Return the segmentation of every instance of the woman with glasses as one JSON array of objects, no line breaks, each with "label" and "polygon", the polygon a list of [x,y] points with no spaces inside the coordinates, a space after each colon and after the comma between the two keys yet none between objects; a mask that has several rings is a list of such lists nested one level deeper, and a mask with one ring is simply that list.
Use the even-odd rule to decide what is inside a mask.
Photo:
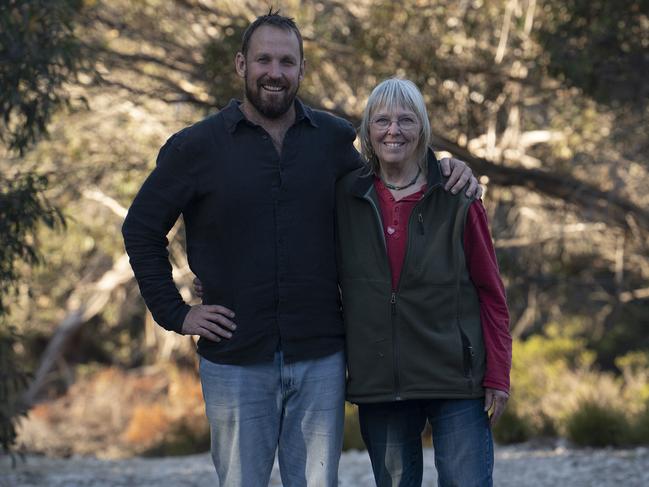
[{"label": "woman with glasses", "polygon": [[423,97],[415,85],[408,80],[390,79],[379,84],[370,95],[360,129],[361,148],[368,165],[348,175],[337,184],[338,263],[346,334],[348,370],[347,399],[358,405],[361,429],[378,486],[421,486],[423,467],[421,434],[428,420],[431,426],[439,486],[492,486],[493,442],[490,428],[503,412],[508,398],[511,361],[511,340],[507,305],[482,202],[466,197],[462,191],[455,196],[443,190],[444,178],[429,144],[430,127]]}]

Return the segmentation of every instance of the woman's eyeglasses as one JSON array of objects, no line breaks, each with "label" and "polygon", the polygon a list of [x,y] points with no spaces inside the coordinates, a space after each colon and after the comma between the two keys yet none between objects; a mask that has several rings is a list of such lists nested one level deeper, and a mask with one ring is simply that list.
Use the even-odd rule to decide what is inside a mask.
[{"label": "woman's eyeglasses", "polygon": [[390,127],[392,123],[396,122],[399,128],[404,131],[411,131],[418,127],[418,123],[416,119],[407,116],[401,117],[397,119],[392,119],[385,117],[380,116],[372,120],[372,125],[378,129],[382,130],[386,130]]}]

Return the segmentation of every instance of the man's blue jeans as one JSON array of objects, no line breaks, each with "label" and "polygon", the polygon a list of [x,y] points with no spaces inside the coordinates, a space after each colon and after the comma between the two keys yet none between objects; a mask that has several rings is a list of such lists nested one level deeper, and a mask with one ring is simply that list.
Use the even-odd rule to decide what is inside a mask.
[{"label": "man's blue jeans", "polygon": [[436,399],[432,400],[417,400],[359,405],[359,419],[363,438],[369,453],[376,482],[378,487],[420,487],[422,482],[423,462],[421,435],[427,420],[431,424],[436,467],[439,487],[492,487],[493,442],[483,399]]},{"label": "man's blue jeans", "polygon": [[201,358],[200,373],[207,414],[211,430],[211,451],[221,487],[267,487],[277,450],[281,477],[284,487],[303,486],[336,486],[338,467],[342,446],[344,414],[345,364],[344,351],[319,359],[284,363],[282,352],[276,352],[273,362],[245,366],[217,364]]}]

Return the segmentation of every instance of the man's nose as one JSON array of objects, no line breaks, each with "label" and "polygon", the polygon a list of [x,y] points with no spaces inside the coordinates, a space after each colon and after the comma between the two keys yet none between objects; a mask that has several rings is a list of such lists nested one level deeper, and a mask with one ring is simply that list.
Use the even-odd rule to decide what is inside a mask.
[{"label": "man's nose", "polygon": [[280,63],[273,61],[275,62],[271,62],[269,68],[268,72],[268,76],[274,78],[280,78],[282,74]]}]

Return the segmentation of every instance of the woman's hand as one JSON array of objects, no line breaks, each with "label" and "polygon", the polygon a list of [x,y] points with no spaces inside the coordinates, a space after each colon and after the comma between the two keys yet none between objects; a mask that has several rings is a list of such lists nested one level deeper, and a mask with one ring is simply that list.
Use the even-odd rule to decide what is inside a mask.
[{"label": "woman's hand", "polygon": [[490,426],[493,428],[504,411],[510,394],[500,390],[489,388],[485,388],[485,404],[484,411],[492,411],[489,415],[490,419]]}]

